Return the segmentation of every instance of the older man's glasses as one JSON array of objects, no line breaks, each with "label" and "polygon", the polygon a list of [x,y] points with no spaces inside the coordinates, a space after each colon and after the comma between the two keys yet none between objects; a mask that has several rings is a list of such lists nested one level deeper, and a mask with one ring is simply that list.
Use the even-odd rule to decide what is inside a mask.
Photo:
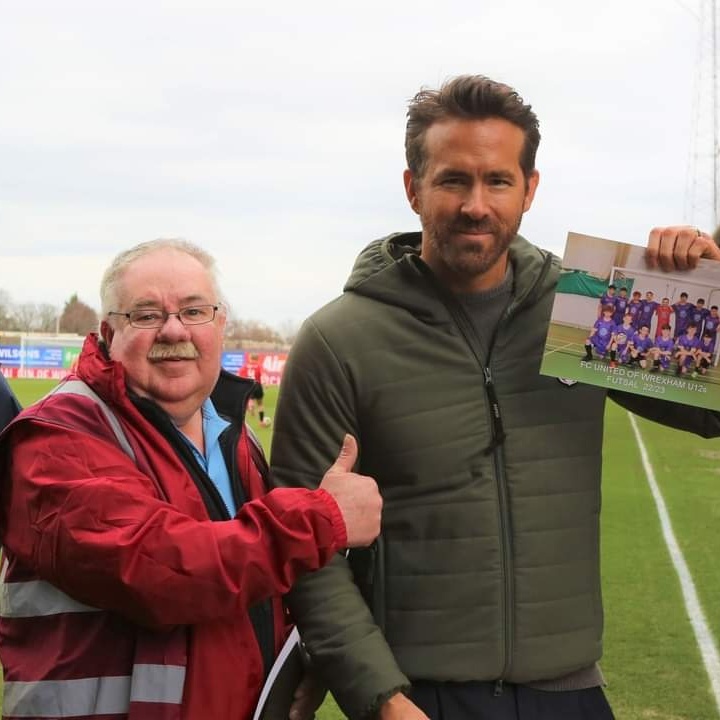
[{"label": "older man's glasses", "polygon": [[115,315],[125,317],[131,326],[140,329],[157,329],[163,327],[170,316],[176,316],[181,323],[186,326],[201,325],[213,321],[220,305],[197,305],[182,308],[176,312],[169,312],[156,308],[146,308],[133,310],[129,312],[118,312],[112,311],[108,312],[108,316]]}]

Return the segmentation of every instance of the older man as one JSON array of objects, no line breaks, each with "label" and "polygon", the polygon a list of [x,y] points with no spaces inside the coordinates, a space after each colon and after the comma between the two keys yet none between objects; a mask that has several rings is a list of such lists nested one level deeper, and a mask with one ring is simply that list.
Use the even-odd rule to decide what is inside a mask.
[{"label": "older man", "polygon": [[370,544],[378,532],[381,503],[374,480],[350,472],[357,453],[353,438],[346,436],[339,457],[321,481],[319,491],[283,490],[265,494],[266,465],[242,418],[252,382],[220,371],[225,312],[210,256],[185,241],[162,240],[140,245],[118,256],[103,277],[101,337],[88,336],[74,376],[21,415],[6,429],[0,449],[8,462],[0,493],[0,526],[6,555],[0,612],[0,659],[5,672],[3,717],[144,718],[201,718],[205,720],[249,717],[269,666],[288,629],[279,596],[301,575],[320,568],[342,547]]},{"label": "older man", "polygon": [[[419,215],[422,232],[396,233],[368,245],[357,261],[341,297],[315,313],[301,329],[286,368],[273,441],[274,480],[283,485],[310,486],[349,427],[360,444],[360,470],[376,477],[384,497],[383,531],[373,549],[354,551],[299,581],[292,594],[292,604],[309,649],[346,714],[351,718],[485,720],[608,720],[612,717],[596,662],[602,653],[602,612],[599,565],[599,518],[603,411],[607,396],[652,418],[706,435],[720,435],[719,414],[547,378],[539,373],[560,262],[517,234],[523,214],[531,208],[539,180],[534,157],[540,138],[537,117],[512,88],[481,76],[460,76],[437,90],[422,90],[409,105],[406,140],[405,192],[411,208]],[[691,227],[669,227],[651,232],[648,258],[663,267],[695,265],[699,257],[720,258],[708,236]]]}]

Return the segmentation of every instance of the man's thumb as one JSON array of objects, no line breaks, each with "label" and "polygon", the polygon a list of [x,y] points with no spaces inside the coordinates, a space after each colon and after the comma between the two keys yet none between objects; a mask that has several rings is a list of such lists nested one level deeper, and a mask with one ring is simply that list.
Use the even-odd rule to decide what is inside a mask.
[{"label": "man's thumb", "polygon": [[357,459],[358,451],[357,442],[353,435],[345,434],[340,451],[336,460],[332,467],[332,471],[347,472],[351,471]]}]

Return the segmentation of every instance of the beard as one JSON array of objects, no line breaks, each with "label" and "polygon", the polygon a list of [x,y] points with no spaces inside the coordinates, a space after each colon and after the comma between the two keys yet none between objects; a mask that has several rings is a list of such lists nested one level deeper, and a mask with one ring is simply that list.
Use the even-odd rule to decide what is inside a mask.
[{"label": "beard", "polygon": [[[506,223],[488,218],[475,220],[464,215],[459,215],[452,219],[444,222],[434,222],[429,218],[421,216],[423,235],[432,247],[435,255],[441,260],[449,274],[462,281],[472,281],[482,276],[490,270],[507,251],[521,224],[522,212],[517,217]],[[490,241],[486,238],[476,240],[457,237],[466,233],[487,233],[491,235]]]}]

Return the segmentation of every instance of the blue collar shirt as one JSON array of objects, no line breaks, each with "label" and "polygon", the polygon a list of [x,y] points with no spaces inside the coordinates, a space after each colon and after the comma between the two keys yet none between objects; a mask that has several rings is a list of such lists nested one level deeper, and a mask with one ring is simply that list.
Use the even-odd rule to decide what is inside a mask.
[{"label": "blue collar shirt", "polygon": [[205,447],[204,455],[189,439],[185,438],[199,464],[203,468],[218,490],[229,513],[230,517],[234,517],[237,512],[237,507],[233,494],[228,470],[219,441],[220,435],[231,424],[219,416],[211,400],[207,398],[201,408],[203,432]]}]

